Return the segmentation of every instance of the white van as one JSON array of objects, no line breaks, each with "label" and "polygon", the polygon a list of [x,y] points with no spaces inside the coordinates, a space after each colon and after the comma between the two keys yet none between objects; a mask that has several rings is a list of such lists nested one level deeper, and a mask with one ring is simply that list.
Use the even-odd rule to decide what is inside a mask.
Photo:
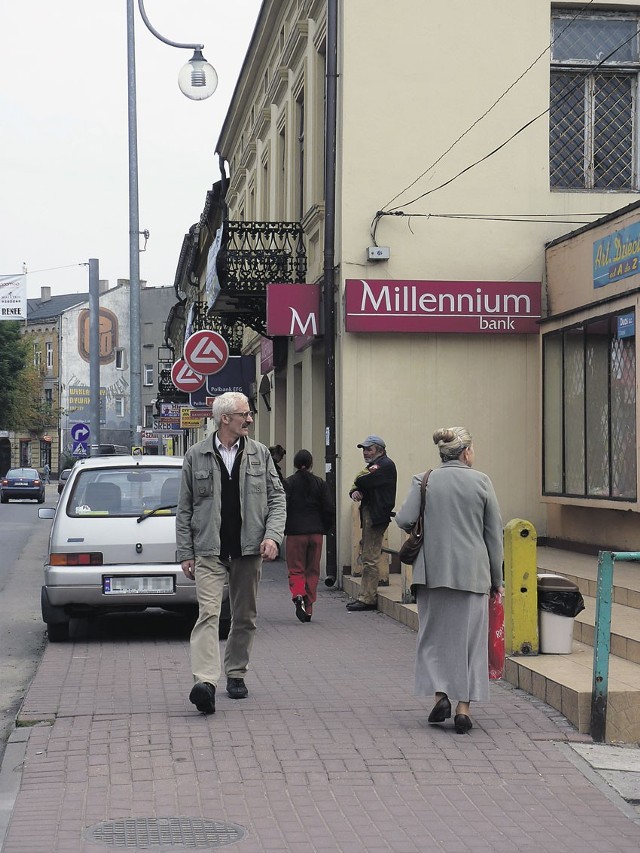
[{"label": "white van", "polygon": [[[53,518],[41,597],[42,615],[51,642],[66,641],[69,636],[69,622],[72,617],[93,615],[106,612],[140,610],[152,607],[197,614],[196,584],[185,576],[177,560],[176,549],[175,515],[183,460],[179,457],[110,455],[80,460],[74,465],[56,508],[39,509],[40,518]],[[228,591],[226,586],[220,621],[220,637],[226,639],[230,626]]]}]

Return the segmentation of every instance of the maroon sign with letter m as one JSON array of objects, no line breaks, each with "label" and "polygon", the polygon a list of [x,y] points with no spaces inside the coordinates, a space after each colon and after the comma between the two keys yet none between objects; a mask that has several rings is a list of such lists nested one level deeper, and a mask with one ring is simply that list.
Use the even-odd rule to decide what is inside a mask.
[{"label": "maroon sign with letter m", "polygon": [[538,334],[541,309],[541,284],[537,282],[367,280],[366,280],[348,279],[345,283],[345,328],[347,332],[398,332],[520,334]]},{"label": "maroon sign with letter m", "polygon": [[289,284],[271,283],[266,285],[267,302],[266,306],[267,334],[275,336],[313,336],[321,334],[319,322],[320,306],[320,286],[316,284]]}]

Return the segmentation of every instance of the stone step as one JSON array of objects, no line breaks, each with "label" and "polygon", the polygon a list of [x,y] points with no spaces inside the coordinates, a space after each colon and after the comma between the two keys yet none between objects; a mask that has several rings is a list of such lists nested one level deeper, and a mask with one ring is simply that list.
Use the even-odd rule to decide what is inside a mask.
[{"label": "stone step", "polygon": [[[573,581],[579,588],[584,598],[588,596],[595,599],[597,592],[597,579],[598,557],[547,547],[538,547],[536,555],[538,572],[559,574]],[[632,562],[617,562],[614,568],[613,602],[618,604],[640,610],[640,563]]]},{"label": "stone step", "polygon": [[[640,615],[637,609],[619,604],[612,604],[610,654],[640,665]],[[575,640],[591,646],[594,646],[596,599],[583,595],[585,606],[585,610],[575,617],[573,635]]]},{"label": "stone step", "polygon": [[[528,657],[508,657],[505,666],[505,680],[542,700],[565,715],[582,733],[589,733],[590,725],[593,667],[593,648],[583,643],[574,641],[571,654],[544,654]],[[608,695],[605,738],[608,743],[640,743],[640,665],[611,654],[610,658]]]}]

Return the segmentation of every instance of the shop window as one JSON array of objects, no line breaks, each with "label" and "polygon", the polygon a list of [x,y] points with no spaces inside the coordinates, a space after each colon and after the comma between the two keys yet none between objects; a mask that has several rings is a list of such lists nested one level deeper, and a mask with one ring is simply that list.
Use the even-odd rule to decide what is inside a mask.
[{"label": "shop window", "polygon": [[608,190],[629,191],[638,189],[637,160],[636,100],[640,60],[638,42],[639,15],[619,12],[586,14],[577,14],[572,9],[553,13],[552,24],[550,102],[550,182],[552,188],[564,190]]},{"label": "shop window", "polygon": [[[634,312],[626,311],[545,335],[543,341],[543,494],[634,501],[637,497],[636,432],[636,370],[635,337],[626,337],[629,327],[635,328]],[[622,315],[626,320],[620,332],[618,319]]]},{"label": "shop window", "polygon": [[31,454],[31,442],[28,440],[20,440],[19,452],[20,456],[20,467],[31,467],[32,463]]}]

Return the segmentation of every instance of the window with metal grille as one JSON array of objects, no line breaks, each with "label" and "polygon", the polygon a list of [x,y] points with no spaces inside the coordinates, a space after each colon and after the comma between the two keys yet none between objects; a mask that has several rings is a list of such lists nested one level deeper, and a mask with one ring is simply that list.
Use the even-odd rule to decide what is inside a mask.
[{"label": "window with metal grille", "polygon": [[555,11],[552,20],[550,107],[550,184],[553,189],[576,190],[630,191],[638,189],[637,91],[640,68],[639,37],[640,20],[638,14],[618,13],[581,14],[576,19],[574,11]]},{"label": "window with metal grille", "polygon": [[633,501],[637,500],[636,427],[636,371],[635,338],[619,330],[618,317],[625,315],[624,328],[635,327],[635,316],[629,324],[630,310],[547,334],[543,339],[543,494]]}]

